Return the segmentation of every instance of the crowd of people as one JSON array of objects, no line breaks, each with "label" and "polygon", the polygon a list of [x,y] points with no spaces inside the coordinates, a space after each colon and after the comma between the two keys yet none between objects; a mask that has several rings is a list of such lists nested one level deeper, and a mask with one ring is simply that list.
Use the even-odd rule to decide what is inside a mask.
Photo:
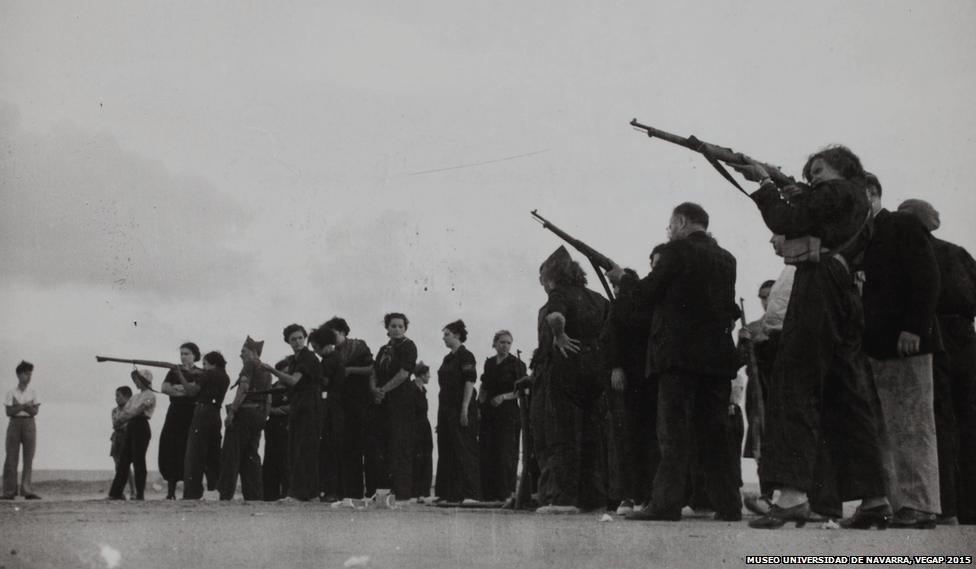
[{"label": "crowd of people", "polygon": [[[218,491],[221,500],[232,500],[239,483],[244,500],[319,500],[351,507],[380,490],[388,490],[401,502],[434,496],[446,504],[503,501],[514,494],[519,452],[520,418],[514,384],[526,376],[526,367],[511,351],[513,336],[505,329],[494,334],[494,354],[485,361],[479,384],[476,358],[464,345],[469,333],[462,319],[446,324],[442,336],[448,352],[437,372],[439,388],[437,427],[438,463],[434,478],[432,429],[428,419],[427,387],[432,370],[418,358],[416,345],[406,335],[410,320],[402,313],[390,313],[383,318],[389,340],[374,356],[365,341],[347,337],[351,329],[344,319],[336,317],[308,333],[299,323],[284,327],[283,338],[293,353],[273,366],[261,361],[264,343],[247,338],[241,349],[242,368],[237,381],[231,386],[224,357],[216,350],[202,356],[196,344],[188,342],[180,346],[180,364],[171,367],[159,390],[170,399],[159,443],[158,471],[167,484],[167,499],[177,499],[178,483],[182,482],[182,499],[202,499],[205,488]],[[122,500],[128,482],[132,499],[145,499],[146,453],[150,436],[148,424],[156,405],[151,370],[137,369],[130,374],[140,394],[123,385],[116,390],[111,453],[117,464],[109,499]],[[223,405],[231,388],[237,388],[231,402]],[[226,407],[222,437],[220,416],[221,407]],[[264,458],[258,455],[262,433],[264,437]]]},{"label": "crowd of people", "polygon": [[[241,350],[242,370],[232,387],[220,352],[202,353],[193,342],[180,345],[180,363],[169,370],[160,389],[169,399],[157,460],[171,500],[182,480],[184,499],[201,499],[205,486],[232,500],[239,477],[244,500],[324,500],[340,508],[387,489],[401,502],[431,496],[435,503],[459,505],[510,501],[545,515],[612,509],[632,520],[680,520],[687,505],[725,522],[743,519],[741,453],[757,461],[760,492],[744,496],[751,527],[768,529],[830,518],[849,528],[933,528],[937,524],[976,524],[976,262],[963,248],[932,236],[940,222],[937,210],[924,200],[905,200],[894,213],[882,207],[882,185],[849,149],[835,145],[812,154],[803,168],[804,183],[786,183],[753,160],[733,167],[759,187],[750,194],[771,233],[774,252],[785,260],[782,274],[760,286],[764,315],[732,334],[742,313],[735,299],[736,259],[708,232],[709,214],[696,203],[681,203],[670,213],[667,242],[652,249],[647,276],[615,265],[607,273],[615,292],[612,301],[587,288],[586,273],[562,246],[541,264],[538,277],[547,299],[538,312],[538,343],[528,366],[511,353],[512,334],[499,330],[479,379],[477,359],[464,345],[469,332],[461,319],[443,326],[443,340],[448,351],[436,373],[439,386],[436,477],[432,465],[433,435],[427,418],[430,369],[419,360],[406,315],[390,312],[383,319],[389,341],[374,354],[363,340],[349,338],[349,323],[337,316],[311,331],[292,323],[282,333],[293,354],[274,365],[262,361],[263,343],[247,338]],[[156,403],[149,370],[134,370],[131,375],[139,393],[120,386],[112,416],[116,474],[109,497],[120,500],[131,477],[135,499],[144,498],[149,423]],[[7,397],[8,429],[4,492],[16,490],[16,457],[9,477],[12,441],[29,440],[27,424],[38,410],[24,383],[17,395]],[[744,421],[731,385],[744,365],[747,372]],[[227,407],[222,438],[220,412],[230,387],[237,390]],[[860,501],[852,517],[843,520],[843,501]],[[258,452],[262,432],[265,438],[263,462]],[[28,466],[22,491],[30,492]]]}]

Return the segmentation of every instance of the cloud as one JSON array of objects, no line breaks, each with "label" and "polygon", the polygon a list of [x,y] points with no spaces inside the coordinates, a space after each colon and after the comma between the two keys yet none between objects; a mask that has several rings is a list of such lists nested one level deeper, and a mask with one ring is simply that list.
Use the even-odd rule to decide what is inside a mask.
[{"label": "cloud", "polygon": [[206,180],[192,175],[173,173],[155,161],[127,151],[110,134],[86,131],[67,123],[60,123],[47,133],[37,135],[21,128],[16,108],[0,103],[0,192],[4,205],[0,218],[0,262],[6,276],[46,286],[85,283],[165,296],[214,294],[230,285],[225,277],[232,268],[236,279],[246,278],[248,267],[244,253],[233,246],[251,220],[253,215],[233,198],[221,194]]}]

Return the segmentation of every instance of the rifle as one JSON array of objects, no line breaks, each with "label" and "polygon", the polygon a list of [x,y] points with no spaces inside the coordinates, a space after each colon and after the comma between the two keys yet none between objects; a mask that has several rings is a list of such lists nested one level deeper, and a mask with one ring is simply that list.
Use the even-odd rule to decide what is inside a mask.
[{"label": "rifle", "polygon": [[[754,458],[759,459],[761,454],[760,444],[764,427],[764,414],[763,391],[754,348],[754,339],[750,339],[747,348],[747,357],[746,370],[748,381],[746,390],[747,398],[746,405],[748,410],[752,402],[751,406],[755,411],[753,415],[756,424],[750,424],[751,439],[749,443],[752,448]],[[744,307],[744,299],[740,297],[740,321],[743,328],[747,326]]]},{"label": "rifle", "polygon": [[[628,123],[636,129],[644,132],[651,138],[657,138],[683,147],[702,154],[721,175],[743,193],[749,195],[719,162],[724,162],[732,166],[748,164],[749,160],[744,154],[737,152],[730,148],[720,146],[701,141],[693,135],[686,138],[642,124],[636,118]],[[779,167],[765,163],[759,162],[777,186],[782,187],[796,184],[795,179],[783,173]]]},{"label": "rifle", "polygon": [[590,261],[609,299],[613,300],[614,296],[603,272],[611,270],[615,264],[612,260],[597,251],[583,242],[571,236],[537,213],[537,210],[531,210],[531,214],[533,218],[541,223],[544,229],[548,229],[583,255]]},{"label": "rifle", "polygon": [[171,369],[178,367],[177,364],[174,364],[166,362],[152,360],[132,359],[125,359],[100,356],[96,356],[96,362],[109,362],[128,363],[134,365],[140,365],[150,367],[157,367]]},{"label": "rifle", "polygon": [[[521,432],[520,436],[522,449],[521,458],[521,472],[517,482],[515,493],[512,500],[511,509],[520,510],[531,502],[531,498],[533,482],[533,471],[531,467],[531,462],[534,458],[530,440],[530,400],[531,392],[530,383],[521,378],[516,385],[516,389],[519,409]],[[521,350],[516,350],[517,359],[522,363]]]}]

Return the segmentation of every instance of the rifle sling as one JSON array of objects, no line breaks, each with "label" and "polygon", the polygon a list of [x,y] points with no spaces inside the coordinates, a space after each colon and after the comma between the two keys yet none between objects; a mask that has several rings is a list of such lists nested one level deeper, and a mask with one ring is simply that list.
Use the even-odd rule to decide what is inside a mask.
[{"label": "rifle sling", "polygon": [[715,169],[728,181],[746,196],[751,198],[750,194],[745,190],[741,186],[731,175],[723,165],[715,158],[711,154],[708,150],[707,145],[703,143],[693,135],[688,138],[689,142],[695,145],[698,152],[702,154]]},{"label": "rifle sling", "polygon": [[615,300],[611,289],[601,269],[597,263],[592,259],[588,258],[596,273],[607,294],[609,300]]}]

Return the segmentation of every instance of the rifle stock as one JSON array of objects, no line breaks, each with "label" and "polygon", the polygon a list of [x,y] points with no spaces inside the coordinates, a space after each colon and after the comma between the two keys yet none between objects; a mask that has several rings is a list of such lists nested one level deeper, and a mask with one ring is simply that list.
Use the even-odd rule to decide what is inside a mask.
[{"label": "rifle stock", "polygon": [[[745,155],[730,148],[704,142],[693,136],[689,137],[683,137],[640,123],[635,117],[629,124],[635,128],[646,133],[651,138],[658,138],[667,142],[686,148],[730,165],[744,165],[749,161]],[[783,173],[779,167],[766,163],[758,162],[766,170],[772,180],[780,187],[796,184],[796,179]]]}]

